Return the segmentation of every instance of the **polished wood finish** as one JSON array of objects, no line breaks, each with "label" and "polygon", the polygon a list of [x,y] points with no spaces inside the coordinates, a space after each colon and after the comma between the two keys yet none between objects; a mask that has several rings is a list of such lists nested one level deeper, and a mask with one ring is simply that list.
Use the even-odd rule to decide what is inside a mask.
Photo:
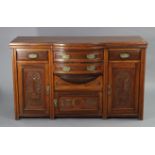
[{"label": "polished wood finish", "polygon": [[136,36],[120,36],[116,37],[110,36],[112,37],[18,37],[11,42],[10,45],[13,49],[12,60],[13,74],[14,88],[15,118],[18,119],[21,117],[47,117],[51,118],[60,117],[100,117],[104,118],[111,117],[136,117],[142,120],[143,118],[144,104],[144,88],[145,66],[145,62],[147,42],[140,37]]},{"label": "polished wood finish", "polygon": [[17,66],[16,60],[17,62],[16,56],[17,52],[16,54],[16,49],[13,49],[12,58],[12,68],[13,78],[14,92],[14,104],[15,118],[17,121],[19,118],[19,96],[18,85],[17,80],[18,82]]},{"label": "polished wood finish", "polygon": [[140,102],[139,107],[139,119],[142,120],[143,120],[144,114],[144,90],[145,84],[144,86],[145,82],[145,66],[146,62],[145,64],[146,58],[146,48],[143,48],[141,51],[141,57],[140,72],[140,86],[139,90],[140,88],[139,95],[139,104]]},{"label": "polished wood finish", "polygon": [[53,72],[54,70],[53,65],[54,67],[53,60],[52,47],[48,53],[49,61],[49,81],[50,91],[49,100],[50,98],[49,102],[49,106],[50,118],[53,119],[54,119],[55,115],[54,104],[53,105],[54,95],[54,77]]}]

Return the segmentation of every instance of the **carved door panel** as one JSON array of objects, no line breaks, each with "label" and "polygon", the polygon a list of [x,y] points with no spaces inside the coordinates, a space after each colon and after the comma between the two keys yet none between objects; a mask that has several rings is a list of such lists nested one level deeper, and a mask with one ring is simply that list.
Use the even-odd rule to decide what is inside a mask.
[{"label": "carved door panel", "polygon": [[110,62],[109,65],[109,76],[108,95],[108,112],[109,116],[133,116],[138,114],[138,109],[139,83],[139,63],[129,62]]},{"label": "carved door panel", "polygon": [[37,64],[29,63],[18,63],[18,81],[19,93],[20,113],[21,116],[28,116],[32,117],[41,116],[48,116],[49,114],[49,90],[48,81],[49,83],[48,76],[48,64],[42,63]]},{"label": "carved door panel", "polygon": [[55,101],[55,111],[57,115],[63,115],[63,113],[66,117],[66,115],[83,116],[87,116],[91,115],[96,116],[100,116],[102,113],[102,96],[101,92],[76,92],[72,91],[74,92],[55,92],[55,98],[54,103]]}]

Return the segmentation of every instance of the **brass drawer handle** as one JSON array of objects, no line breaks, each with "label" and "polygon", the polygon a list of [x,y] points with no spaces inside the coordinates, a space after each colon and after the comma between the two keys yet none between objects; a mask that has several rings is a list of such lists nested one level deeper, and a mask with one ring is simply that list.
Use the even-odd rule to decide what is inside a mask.
[{"label": "brass drawer handle", "polygon": [[62,57],[62,59],[70,59],[70,55],[63,54]]},{"label": "brass drawer handle", "polygon": [[87,54],[86,58],[87,56],[87,59],[95,59],[96,57],[96,55],[94,54]]},{"label": "brass drawer handle", "polygon": [[92,66],[94,65],[90,66],[87,66],[87,71],[95,71],[96,70],[96,66]]},{"label": "brass drawer handle", "polygon": [[68,72],[72,69],[68,66],[66,66],[62,68],[64,72]]},{"label": "brass drawer handle", "polygon": [[28,58],[31,59],[37,59],[38,58],[38,54],[36,53],[30,53],[29,55],[28,53]]},{"label": "brass drawer handle", "polygon": [[120,56],[120,58],[125,59],[129,58],[130,56],[130,54],[128,53],[121,53]]}]

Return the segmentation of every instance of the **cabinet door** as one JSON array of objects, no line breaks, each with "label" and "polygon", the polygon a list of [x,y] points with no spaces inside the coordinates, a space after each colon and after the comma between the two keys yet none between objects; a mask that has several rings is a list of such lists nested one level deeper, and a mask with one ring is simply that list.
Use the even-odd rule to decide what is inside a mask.
[{"label": "cabinet door", "polygon": [[55,111],[57,116],[61,115],[68,116],[101,116],[102,112],[102,96],[101,92],[77,92],[74,91],[70,92],[55,92],[55,101],[54,99],[55,105]]},{"label": "cabinet door", "polygon": [[19,62],[18,65],[18,78],[19,96],[20,116],[31,117],[35,117],[48,116],[49,114],[49,90],[48,81],[49,83],[48,76],[48,64],[42,63],[25,63]]},{"label": "cabinet door", "polygon": [[109,76],[108,95],[108,115],[111,116],[133,116],[137,116],[138,114],[138,106],[139,86],[139,63],[133,62],[110,62],[109,65]]}]

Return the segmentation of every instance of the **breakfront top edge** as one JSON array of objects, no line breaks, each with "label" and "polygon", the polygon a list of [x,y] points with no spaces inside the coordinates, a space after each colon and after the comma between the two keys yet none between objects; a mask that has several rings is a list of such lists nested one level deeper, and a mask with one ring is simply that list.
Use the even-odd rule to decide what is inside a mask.
[{"label": "breakfront top edge", "polygon": [[142,37],[138,36],[86,36],[80,37],[74,36],[76,37],[70,36],[31,36],[21,36],[17,37],[9,43],[10,47],[15,46],[25,46],[30,45],[34,46],[41,45],[39,46],[46,45],[51,46],[49,45],[58,46],[66,46],[81,45],[81,46],[85,45],[90,46],[94,45],[99,46],[117,46],[121,45],[128,46],[141,46],[146,47],[147,45],[147,43]]}]

